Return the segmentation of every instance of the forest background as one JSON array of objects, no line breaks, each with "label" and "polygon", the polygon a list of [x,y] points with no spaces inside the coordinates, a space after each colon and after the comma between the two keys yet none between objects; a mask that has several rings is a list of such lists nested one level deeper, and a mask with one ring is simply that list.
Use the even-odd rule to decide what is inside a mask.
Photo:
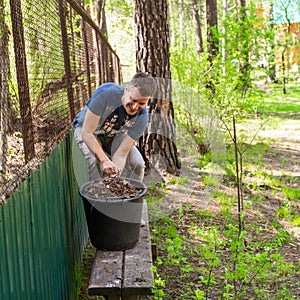
[{"label": "forest background", "polygon": [[[161,149],[154,176],[146,176],[148,187],[148,199],[153,243],[157,244],[158,256],[153,269],[155,276],[154,299],[296,299],[300,298],[299,285],[299,171],[299,1],[190,1],[120,1],[92,1],[80,2],[89,11],[120,56],[123,66],[124,84],[136,70],[145,68],[145,61],[161,72],[153,75],[172,80],[172,95],[168,94],[167,101],[151,102],[151,106],[163,112],[169,118],[160,118],[152,142],[170,146],[177,157],[166,165],[164,159],[170,157]],[[20,114],[26,120],[29,110],[22,110],[23,100],[31,100],[33,118],[25,126],[33,122],[43,140],[36,145],[42,154],[48,154],[53,148],[52,142],[58,142],[71,125],[67,100],[72,94],[68,88],[62,48],[72,51],[71,61],[75,67],[68,75],[75,87],[77,111],[91,90],[96,77],[87,78],[87,52],[83,46],[88,37],[78,14],[72,23],[73,10],[64,11],[63,1],[31,1],[18,1],[0,1],[1,47],[2,53],[7,54],[16,43],[16,51],[9,56],[12,69],[6,55],[1,55],[1,157],[1,180],[5,181],[13,175],[20,181],[19,171],[26,161],[26,152],[22,152],[22,138],[26,137],[22,130]],[[16,10],[24,12],[26,46],[22,51],[27,55],[29,71],[29,87],[22,89],[27,73],[17,85],[16,75],[20,75],[12,62],[22,45],[22,41],[15,39],[8,28],[13,22],[15,31],[20,29],[20,14],[16,14]],[[17,267],[24,266],[20,263],[22,242],[17,247]],[[5,196],[1,203],[4,211],[17,202],[11,200],[7,206]],[[14,162],[14,168],[5,168],[4,153],[8,155],[8,163]],[[149,23],[155,31],[148,41],[146,35]],[[61,43],[75,41],[74,48],[63,47]],[[18,277],[7,258],[9,274]],[[12,239],[5,239],[4,245],[10,249]],[[65,28],[61,26],[64,15],[68,17]],[[43,282],[40,268],[37,273],[38,281]],[[25,171],[26,176],[35,168],[31,165]],[[110,57],[115,57],[113,51],[106,45]],[[106,58],[100,65],[110,67]],[[7,125],[13,125],[12,132],[7,132]],[[18,92],[26,93],[25,98],[18,97]],[[8,138],[7,150],[4,146],[6,134]],[[12,11],[18,20],[11,21]],[[59,216],[56,220],[64,221],[66,217]],[[31,146],[34,135],[29,132]],[[160,134],[168,127],[169,134]],[[25,229],[24,240],[29,238]],[[25,55],[19,55],[22,63]],[[91,60],[91,69],[96,60]],[[82,275],[89,269],[84,267]],[[77,285],[84,285],[85,279]]]},{"label": "forest background", "polygon": [[[176,139],[181,165],[181,176],[177,177],[163,172],[163,179],[159,184],[149,181],[148,194],[153,242],[158,245],[158,258],[154,267],[155,277],[154,299],[298,299],[300,295],[299,276],[299,202],[300,198],[299,161],[299,71],[299,1],[172,1],[168,2],[168,22],[170,30],[170,65],[173,85],[172,94],[177,134]],[[126,82],[136,70],[136,34],[133,16],[137,13],[131,1],[107,1],[105,9],[108,39],[119,55],[123,64],[123,75]],[[88,249],[84,263],[88,275],[90,253]],[[86,284],[84,280],[80,297],[85,298]]]}]

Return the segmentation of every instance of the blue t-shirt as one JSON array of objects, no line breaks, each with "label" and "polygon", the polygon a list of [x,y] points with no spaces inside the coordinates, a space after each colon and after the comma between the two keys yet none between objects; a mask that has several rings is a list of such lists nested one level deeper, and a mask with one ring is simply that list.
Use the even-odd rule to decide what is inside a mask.
[{"label": "blue t-shirt", "polygon": [[137,140],[144,132],[147,126],[148,120],[148,113],[146,107],[134,115],[128,115],[122,103],[122,98],[125,88],[114,83],[105,83],[97,88],[86,104],[82,111],[77,114],[74,120],[74,128],[82,127],[85,117],[87,109],[90,109],[92,112],[100,117],[98,125],[94,133],[99,137],[112,138],[118,133],[127,133],[132,139]]}]

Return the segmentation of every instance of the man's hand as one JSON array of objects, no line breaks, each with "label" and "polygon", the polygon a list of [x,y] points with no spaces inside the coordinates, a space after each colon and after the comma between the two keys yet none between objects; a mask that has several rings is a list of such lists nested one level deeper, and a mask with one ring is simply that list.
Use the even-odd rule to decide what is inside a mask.
[{"label": "man's hand", "polygon": [[107,160],[101,164],[101,168],[104,173],[109,175],[110,176],[114,175],[118,175],[120,171],[119,170],[115,164],[110,160]]},{"label": "man's hand", "polygon": [[128,154],[135,142],[135,140],[134,140],[127,135],[126,135],[122,141],[120,145],[112,157],[112,161],[114,165],[115,166],[116,166],[119,173],[122,173],[126,164],[126,161]]}]

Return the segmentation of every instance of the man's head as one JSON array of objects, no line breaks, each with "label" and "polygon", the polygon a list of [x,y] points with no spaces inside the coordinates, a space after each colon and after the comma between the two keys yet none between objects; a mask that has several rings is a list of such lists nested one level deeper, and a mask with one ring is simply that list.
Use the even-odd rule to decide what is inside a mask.
[{"label": "man's head", "polygon": [[128,83],[128,88],[137,88],[141,96],[146,97],[152,97],[156,91],[157,87],[156,82],[152,76],[148,74],[141,72],[136,74],[132,77],[132,78],[129,84]]},{"label": "man's head", "polygon": [[153,77],[145,73],[136,73],[133,77],[125,89],[125,92],[122,101],[124,107],[126,111],[129,115],[133,115],[144,108],[150,99],[154,94],[156,90],[156,83]]}]

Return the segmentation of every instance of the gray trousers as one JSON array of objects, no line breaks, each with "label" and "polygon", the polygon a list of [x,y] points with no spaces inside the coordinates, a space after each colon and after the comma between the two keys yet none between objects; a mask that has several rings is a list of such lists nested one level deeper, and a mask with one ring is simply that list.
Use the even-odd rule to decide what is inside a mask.
[{"label": "gray trousers", "polygon": [[[88,169],[88,174],[89,180],[95,180],[103,176],[100,167],[100,163],[93,152],[91,151],[82,139],[82,127],[78,127],[74,129],[74,138],[76,143],[83,154],[83,155],[87,161]],[[125,168],[122,173],[121,176],[129,178],[133,178],[143,182],[144,176],[145,163],[141,154],[137,148],[133,146],[130,151],[128,155]],[[120,138],[115,142],[113,143],[112,152],[106,154],[111,157],[116,150],[118,145],[120,145],[122,138]],[[100,145],[102,143],[99,141]]]}]

